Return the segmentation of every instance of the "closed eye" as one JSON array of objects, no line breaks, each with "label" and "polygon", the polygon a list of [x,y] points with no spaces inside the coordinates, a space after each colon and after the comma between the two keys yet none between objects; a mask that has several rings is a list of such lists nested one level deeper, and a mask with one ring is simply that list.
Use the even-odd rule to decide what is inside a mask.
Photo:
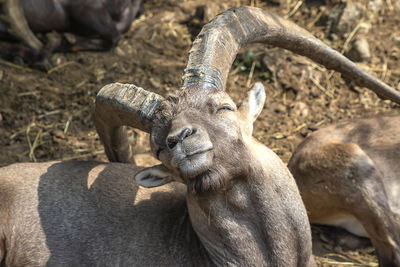
[{"label": "closed eye", "polygon": [[234,111],[234,110],[231,106],[225,105],[223,106],[219,108],[218,108],[217,112],[224,111]]}]

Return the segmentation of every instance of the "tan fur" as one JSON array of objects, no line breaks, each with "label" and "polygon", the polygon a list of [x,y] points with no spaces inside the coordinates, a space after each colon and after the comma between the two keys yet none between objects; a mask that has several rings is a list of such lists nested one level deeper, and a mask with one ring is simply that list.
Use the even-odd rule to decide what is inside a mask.
[{"label": "tan fur", "polygon": [[399,216],[400,198],[400,116],[381,116],[374,118],[356,120],[326,127],[312,134],[297,148],[290,161],[288,166],[296,180],[308,212],[310,221],[325,224],[337,225],[341,221],[356,219],[362,226],[359,232],[366,231],[376,249],[380,264],[384,266],[400,266],[400,252],[400,225]]}]

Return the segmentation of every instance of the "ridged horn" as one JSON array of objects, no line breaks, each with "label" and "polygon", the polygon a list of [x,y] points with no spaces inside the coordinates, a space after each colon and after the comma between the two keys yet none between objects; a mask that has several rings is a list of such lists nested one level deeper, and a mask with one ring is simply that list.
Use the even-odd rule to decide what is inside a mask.
[{"label": "ridged horn", "polygon": [[358,85],[367,87],[383,98],[400,103],[400,93],[365,71],[338,52],[324,44],[307,31],[293,23],[272,13],[266,12],[261,9],[252,7],[241,7],[230,9],[215,17],[212,21],[205,25],[195,40],[190,51],[188,63],[184,72],[182,89],[193,87],[204,89],[215,89],[224,90],[226,85],[227,77],[232,64],[240,48],[250,43],[261,42],[289,50],[297,54],[307,57],[316,62],[341,73],[348,78],[354,80]]},{"label": "ridged horn", "polygon": [[10,30],[9,28],[9,33],[23,41],[25,44],[36,51],[40,51],[43,47],[43,44],[38,40],[29,27],[19,0],[4,0],[3,11],[5,14],[9,24]]},{"label": "ridged horn", "polygon": [[130,126],[149,133],[151,131],[154,112],[164,98],[154,93],[150,92],[131,84],[112,83],[103,87],[96,96],[95,106],[92,116],[97,131],[104,146],[106,154],[109,160],[113,162],[135,163],[134,162],[131,146],[128,141],[128,135],[125,126]]}]

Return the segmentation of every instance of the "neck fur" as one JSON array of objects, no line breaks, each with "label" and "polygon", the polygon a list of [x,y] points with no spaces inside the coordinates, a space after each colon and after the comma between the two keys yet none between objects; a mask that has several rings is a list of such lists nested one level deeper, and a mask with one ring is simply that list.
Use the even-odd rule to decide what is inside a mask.
[{"label": "neck fur", "polygon": [[[310,257],[309,252],[302,253],[303,249],[308,251],[311,246],[310,230],[306,213],[294,181],[288,172],[275,172],[256,162],[250,169],[249,174],[244,177],[232,177],[224,190],[201,194],[188,194],[187,203],[192,226],[213,262],[218,265],[226,265],[241,266],[245,265],[256,266],[293,266],[308,262]],[[271,162],[275,165],[283,164],[278,158],[278,162]],[[296,205],[300,203],[300,208]]]}]

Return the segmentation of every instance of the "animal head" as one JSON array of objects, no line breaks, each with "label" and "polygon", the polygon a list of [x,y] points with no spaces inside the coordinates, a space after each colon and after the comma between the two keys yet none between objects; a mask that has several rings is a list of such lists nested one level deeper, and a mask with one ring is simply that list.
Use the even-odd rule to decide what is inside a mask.
[{"label": "animal head", "polygon": [[143,171],[136,176],[137,183],[147,186],[157,186],[173,180],[181,181],[188,185],[190,191],[198,192],[211,191],[223,187],[229,178],[242,175],[249,161],[251,153],[248,148],[248,141],[252,134],[253,123],[262,110],[265,99],[264,87],[258,82],[248,93],[240,105],[236,106],[228,94],[220,90],[199,90],[194,88],[181,91],[169,96],[162,102],[157,110],[150,136],[152,150],[154,155],[161,161],[162,165],[149,168]]}]

